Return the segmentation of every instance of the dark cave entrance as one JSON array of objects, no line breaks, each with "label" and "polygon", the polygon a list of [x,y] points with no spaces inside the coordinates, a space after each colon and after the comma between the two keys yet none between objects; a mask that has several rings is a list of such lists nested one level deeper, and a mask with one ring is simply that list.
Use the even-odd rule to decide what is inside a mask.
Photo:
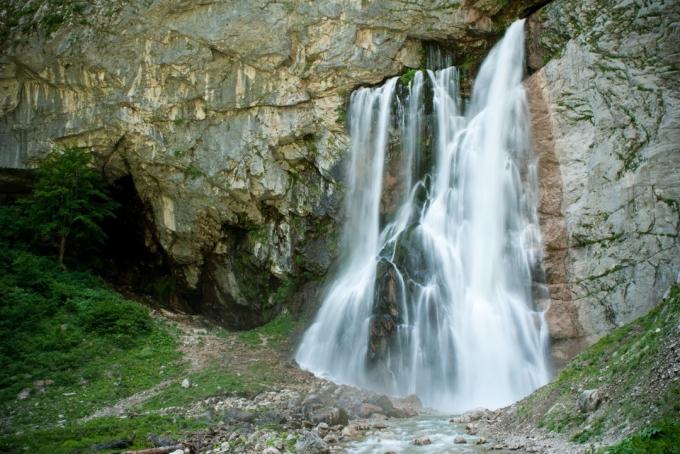
[{"label": "dark cave entrance", "polygon": [[117,179],[109,185],[110,195],[119,205],[115,212],[115,217],[107,219],[102,226],[107,238],[100,250],[99,257],[93,258],[92,263],[102,277],[116,286],[119,291],[126,293],[149,295],[157,302],[164,306],[177,307],[177,290],[168,259],[155,234],[151,208],[140,199],[131,175],[126,175]]}]

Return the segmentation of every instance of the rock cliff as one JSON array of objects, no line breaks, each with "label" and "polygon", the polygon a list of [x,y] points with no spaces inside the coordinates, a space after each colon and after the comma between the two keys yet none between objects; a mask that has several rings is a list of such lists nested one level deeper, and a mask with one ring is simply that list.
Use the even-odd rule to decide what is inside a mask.
[{"label": "rock cliff", "polygon": [[541,216],[547,257],[545,262],[552,302],[548,315],[557,360],[564,360],[605,333],[647,312],[676,279],[680,270],[680,101],[677,44],[680,40],[680,6],[677,2],[660,0],[651,2],[559,0],[547,5],[530,18],[527,25],[530,70],[537,71],[527,79],[536,148],[540,161]]},{"label": "rock cliff", "polygon": [[350,91],[357,86],[376,83],[422,63],[423,40],[442,40],[479,57],[531,0],[498,5],[494,2],[325,0],[320,2],[280,1],[101,0],[87,3],[51,0],[10,2],[0,9],[5,22],[0,34],[4,40],[0,69],[0,167],[23,167],[53,145],[72,145],[90,148],[110,179],[130,175],[139,194],[153,214],[153,229],[180,283],[195,294],[200,310],[231,326],[244,327],[266,322],[306,282],[324,275],[336,250],[335,232],[340,215],[342,160],[348,143],[343,114]]},{"label": "rock cliff", "polygon": [[0,167],[23,168],[52,145],[73,145],[90,148],[110,180],[130,175],[141,200],[151,209],[153,231],[182,287],[195,297],[197,309],[232,327],[256,326],[274,316],[284,302],[296,299],[314,300],[317,286],[336,254],[336,230],[342,215],[342,176],[348,139],[344,124],[345,108],[351,90],[423,65],[423,43],[435,41],[454,50],[461,69],[468,72],[513,19],[532,13],[527,27],[531,76],[527,80],[537,148],[541,158],[541,214],[547,253],[546,268],[552,301],[549,318],[558,357],[565,358],[581,345],[649,309],[680,269],[678,230],[680,199],[678,116],[677,5],[660,0],[641,6],[633,2],[557,0],[539,9],[543,2],[361,0],[279,1],[98,0],[85,4],[51,0],[34,0],[1,6],[3,50],[0,59]]}]

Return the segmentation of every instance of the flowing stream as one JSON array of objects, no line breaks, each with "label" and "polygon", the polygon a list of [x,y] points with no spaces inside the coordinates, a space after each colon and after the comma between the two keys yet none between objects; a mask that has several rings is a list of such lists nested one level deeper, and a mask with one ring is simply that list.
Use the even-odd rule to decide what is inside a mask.
[{"label": "flowing stream", "polygon": [[458,71],[445,57],[431,58],[427,66],[435,70],[418,71],[406,85],[394,77],[379,87],[358,89],[351,97],[349,113],[351,150],[347,181],[346,211],[341,262],[329,285],[314,323],[307,329],[295,358],[302,367],[334,381],[401,396],[416,394],[427,407],[455,413],[478,407],[495,408],[512,403],[548,381],[549,375],[547,325],[535,301],[546,292],[540,284],[541,241],[537,218],[536,163],[530,144],[525,91],[521,83],[524,65],[523,21],[516,21],[489,54],[476,77],[471,99],[465,105],[459,93]]}]

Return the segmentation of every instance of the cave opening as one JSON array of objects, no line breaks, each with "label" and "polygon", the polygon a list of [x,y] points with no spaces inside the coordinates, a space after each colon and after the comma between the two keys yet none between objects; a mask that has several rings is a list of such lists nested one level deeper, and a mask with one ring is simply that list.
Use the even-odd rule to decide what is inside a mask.
[{"label": "cave opening", "polygon": [[169,261],[155,234],[151,209],[139,196],[131,175],[123,175],[109,185],[109,194],[118,205],[112,217],[105,220],[102,226],[106,239],[96,257],[91,258],[92,265],[102,277],[116,286],[119,291],[126,293],[150,295],[155,302],[162,305],[176,307],[179,303],[177,296],[177,284],[172,274]]}]

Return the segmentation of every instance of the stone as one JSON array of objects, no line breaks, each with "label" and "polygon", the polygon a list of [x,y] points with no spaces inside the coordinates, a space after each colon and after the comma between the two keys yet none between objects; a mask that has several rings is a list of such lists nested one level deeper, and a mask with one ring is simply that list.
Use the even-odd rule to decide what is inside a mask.
[{"label": "stone", "polygon": [[30,396],[31,392],[31,388],[24,388],[19,392],[17,396],[17,400],[24,400],[28,398]]},{"label": "stone", "polygon": [[314,432],[308,431],[304,431],[294,446],[297,454],[324,454],[331,453],[327,443],[320,438],[319,435]]},{"label": "stone", "polygon": [[476,435],[478,431],[478,427],[476,424],[470,423],[465,425],[465,430],[468,435]]},{"label": "stone", "polygon": [[346,425],[349,421],[347,412],[344,409],[335,407],[324,407],[319,409],[311,411],[309,414],[309,418],[313,424],[325,423],[330,426],[337,425]]},{"label": "stone", "polygon": [[227,424],[244,423],[250,423],[254,421],[257,416],[251,412],[239,409],[240,408],[230,408],[224,411],[222,418],[223,422]]},{"label": "stone", "polygon": [[389,397],[384,395],[380,395],[380,396],[373,398],[369,401],[369,404],[377,406],[382,410],[379,412],[389,417],[394,417],[398,418],[405,417],[406,413],[400,409],[396,408]]},{"label": "stone", "polygon": [[420,400],[415,394],[412,394],[402,398],[395,397],[391,397],[390,399],[394,407],[404,413],[405,416],[416,416],[423,408],[422,402]]},{"label": "stone", "polygon": [[281,452],[280,450],[274,447],[268,447],[264,449],[261,454],[280,454]]},{"label": "stone", "polygon": [[359,410],[358,415],[363,418],[367,418],[376,413],[382,413],[383,409],[379,406],[368,403],[362,403],[359,408]]},{"label": "stone", "polygon": [[345,437],[354,438],[358,437],[361,433],[358,428],[354,425],[351,425],[344,427],[341,432],[341,435]]},{"label": "stone", "polygon": [[324,422],[322,422],[317,425],[316,430],[320,437],[325,437],[328,433],[330,429],[328,424]]},{"label": "stone", "polygon": [[334,444],[338,442],[338,437],[334,434],[330,433],[323,438],[325,442],[329,443],[330,444]]},{"label": "stone", "polygon": [[457,444],[466,444],[467,442],[466,438],[463,436],[459,435],[454,438],[454,443]]},{"label": "stone", "polygon": [[422,446],[429,445],[432,443],[430,439],[427,437],[422,437],[415,439],[413,442],[414,445],[418,446]]},{"label": "stone", "polygon": [[483,437],[480,437],[475,440],[475,444],[482,445],[480,444],[484,444],[488,441]]},{"label": "stone", "polygon": [[601,392],[597,389],[592,389],[590,390],[585,390],[580,393],[578,397],[577,404],[579,410],[583,413],[589,413],[597,410],[602,402],[602,396]]},{"label": "stone", "polygon": [[185,378],[186,379],[183,379],[181,383],[181,387],[187,389],[191,387],[191,383],[189,379]]}]

